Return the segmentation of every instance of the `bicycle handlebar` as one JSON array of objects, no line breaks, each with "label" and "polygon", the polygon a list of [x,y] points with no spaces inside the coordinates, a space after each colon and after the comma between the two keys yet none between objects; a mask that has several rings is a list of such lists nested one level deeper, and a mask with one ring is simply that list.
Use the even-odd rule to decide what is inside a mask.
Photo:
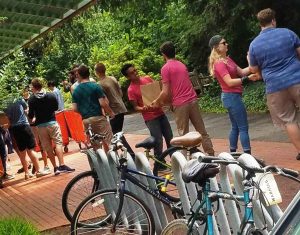
[{"label": "bicycle handlebar", "polygon": [[236,159],[231,160],[218,157],[204,156],[199,156],[198,160],[201,162],[208,163],[217,163],[225,165],[233,164],[237,164],[238,165],[243,169],[249,172],[250,173],[262,173],[271,172],[278,173],[282,175],[288,175],[296,178],[299,176],[299,172],[291,169],[278,167],[279,166],[269,165],[262,168],[257,167],[249,166],[241,160],[239,158],[235,160]]}]

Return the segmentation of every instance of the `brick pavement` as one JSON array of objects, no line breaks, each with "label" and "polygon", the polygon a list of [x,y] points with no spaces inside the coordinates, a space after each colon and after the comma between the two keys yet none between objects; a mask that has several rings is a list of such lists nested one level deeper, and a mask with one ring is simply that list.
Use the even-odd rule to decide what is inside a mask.
[{"label": "brick pavement", "polygon": [[[32,222],[42,231],[48,229],[64,225],[68,223],[63,214],[61,207],[61,197],[65,186],[76,174],[89,169],[88,163],[84,154],[79,152],[77,144],[72,141],[69,147],[70,151],[65,157],[66,164],[76,168],[76,173],[64,174],[57,176],[50,175],[41,178],[24,181],[24,174],[17,175],[14,180],[5,182],[5,188],[0,190],[0,217],[19,216],[23,217]],[[288,143],[252,141],[253,150],[253,154],[265,160],[267,164],[276,164],[281,166],[295,169],[300,171],[300,161],[295,161],[296,152],[292,145]],[[300,189],[299,185],[288,180],[278,178],[279,187],[282,193],[284,202],[280,205],[284,209],[294,196]],[[217,152],[227,151],[227,140],[221,139],[213,139],[213,143]],[[141,141],[148,136],[140,135],[127,134],[127,140],[133,146],[137,141]],[[16,171],[21,166],[15,154],[12,154],[11,158],[12,173]]]}]

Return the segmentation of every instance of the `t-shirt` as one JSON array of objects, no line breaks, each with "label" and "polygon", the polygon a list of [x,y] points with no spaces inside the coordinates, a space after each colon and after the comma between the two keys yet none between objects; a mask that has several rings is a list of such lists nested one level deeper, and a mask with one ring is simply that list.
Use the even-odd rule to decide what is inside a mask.
[{"label": "t-shirt", "polygon": [[29,125],[29,124],[25,111],[27,108],[28,107],[24,99],[20,99],[16,101],[8,105],[8,106],[4,111],[6,114],[10,122],[11,127],[23,125]]},{"label": "t-shirt", "polygon": [[55,95],[57,99],[58,103],[58,111],[60,111],[64,110],[64,101],[61,93],[59,89],[55,87],[53,91],[53,92]]},{"label": "t-shirt", "polygon": [[162,81],[164,83],[168,83],[170,87],[171,91],[172,99],[172,105],[175,106],[180,106],[191,102],[197,99],[197,95],[194,89],[190,80],[189,75],[187,68],[184,64],[179,61],[174,59],[171,59],[167,61],[167,63],[162,67],[161,71]]},{"label": "t-shirt", "polygon": [[221,87],[222,91],[222,92],[229,93],[242,93],[243,89],[242,85],[238,85],[233,87],[229,87],[223,79],[225,75],[229,74],[232,79],[238,78],[239,77],[237,71],[237,66],[236,64],[231,58],[227,57],[227,61],[220,60],[214,63],[214,75],[217,79]]},{"label": "t-shirt", "polygon": [[58,104],[57,100],[55,96],[52,92],[50,93],[45,93],[44,91],[40,91],[40,92],[33,95],[29,98],[28,102],[29,108],[29,112],[28,116],[31,120],[34,116],[36,118],[35,123],[35,125],[40,126],[38,125],[43,124],[51,122],[56,122],[55,113],[56,112],[58,108]]},{"label": "t-shirt", "polygon": [[99,102],[99,99],[105,97],[104,93],[102,89],[97,83],[93,82],[86,82],[82,83],[79,83],[72,95],[72,102],[77,104],[77,107],[79,112],[82,116],[83,119],[96,116],[101,116],[102,114],[101,106]]},{"label": "t-shirt", "polygon": [[290,30],[285,28],[266,28],[260,32],[260,34],[251,42],[249,50],[250,62],[250,66],[257,66],[261,69],[263,78],[266,85],[266,93],[273,93],[287,88],[296,84],[300,84],[300,62],[295,48],[300,48],[300,41],[298,36]]},{"label": "t-shirt", "polygon": [[[153,82],[153,80],[148,76],[143,76],[145,77],[140,77],[139,83],[133,83],[131,82],[128,88],[128,97],[129,101],[134,101],[136,102],[138,106],[144,106],[141,93],[140,86],[143,85],[148,84]],[[154,119],[164,114],[163,110],[160,108],[156,108],[156,109],[149,111],[142,111],[142,115],[145,121],[153,120]]]},{"label": "t-shirt", "polygon": [[105,94],[109,101],[109,105],[115,114],[115,115],[127,112],[126,106],[125,105],[122,99],[122,92],[120,87],[115,77],[107,76],[103,79],[99,80],[99,84],[100,84]]}]

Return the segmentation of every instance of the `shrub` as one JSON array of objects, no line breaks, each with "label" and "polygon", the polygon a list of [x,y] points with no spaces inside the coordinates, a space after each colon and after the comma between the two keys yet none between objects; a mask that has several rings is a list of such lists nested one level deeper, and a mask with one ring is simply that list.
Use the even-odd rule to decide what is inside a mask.
[{"label": "shrub", "polygon": [[[247,110],[247,112],[267,112],[266,98],[265,93],[264,83],[261,81],[257,82],[250,82],[246,85],[244,87],[243,100]],[[204,95],[200,99],[199,104],[202,111],[206,112],[225,113],[226,111],[223,106],[221,100],[221,91],[220,87],[216,81],[213,81],[207,89]]]},{"label": "shrub", "polygon": [[37,228],[29,222],[21,218],[16,217],[14,218],[9,218],[1,219],[0,222],[0,235],[21,235],[19,234],[26,235],[38,235],[40,234]]}]

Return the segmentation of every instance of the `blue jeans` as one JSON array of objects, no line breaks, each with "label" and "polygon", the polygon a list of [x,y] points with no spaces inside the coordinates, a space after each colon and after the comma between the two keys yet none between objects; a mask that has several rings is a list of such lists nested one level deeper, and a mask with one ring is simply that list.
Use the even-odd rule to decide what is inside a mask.
[{"label": "blue jeans", "polygon": [[170,146],[170,142],[173,137],[172,129],[171,128],[170,124],[166,115],[162,115],[152,120],[146,121],[145,122],[149,130],[151,135],[155,138],[156,142],[156,146],[154,148],[154,154],[158,157],[162,154],[163,146],[163,142],[162,135],[164,138],[168,149],[171,145]]},{"label": "blue jeans", "polygon": [[248,131],[248,126],[247,113],[244,104],[242,100],[242,95],[237,93],[222,93],[221,97],[223,105],[228,111],[232,127],[229,135],[230,149],[232,151],[236,151],[237,149],[238,138],[240,135],[240,141],[244,151],[250,153],[251,148],[250,143],[250,141]]}]

